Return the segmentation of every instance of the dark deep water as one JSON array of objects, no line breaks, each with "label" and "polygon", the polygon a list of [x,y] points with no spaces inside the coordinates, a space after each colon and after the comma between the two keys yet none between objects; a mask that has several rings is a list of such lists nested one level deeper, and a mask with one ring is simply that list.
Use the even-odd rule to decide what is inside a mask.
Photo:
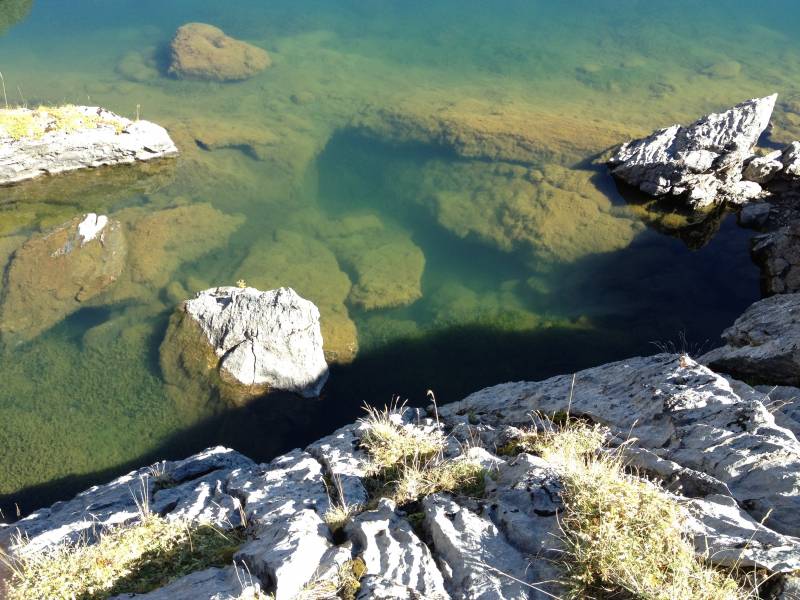
[{"label": "dark deep water", "polygon": [[[421,406],[430,388],[443,403],[503,381],[545,378],[672,345],[692,351],[713,346],[721,333],[758,295],[758,274],[748,254],[750,232],[738,228],[734,216],[723,217],[718,232],[706,245],[663,233],[680,227],[681,215],[656,213],[626,202],[595,156],[625,138],[774,91],[781,93],[773,138],[798,138],[800,62],[800,9],[793,1],[769,0],[756,15],[743,1],[705,3],[614,0],[556,3],[540,1],[458,2],[275,1],[241,0],[232,7],[208,0],[10,1],[0,2],[0,65],[11,104],[91,103],[161,122],[172,132],[184,156],[163,168],[92,173],[0,191],[0,266],[26,237],[92,210],[129,222],[183,205],[206,207],[172,233],[179,242],[233,214],[238,220],[233,236],[210,241],[204,252],[185,252],[188,242],[148,252],[160,275],[135,290],[100,299],[28,343],[0,356],[0,508],[11,518],[17,503],[24,513],[154,459],[181,457],[213,444],[229,445],[261,461],[302,445],[360,416],[363,403],[383,405],[398,397]],[[186,390],[166,388],[159,364],[159,348],[171,311],[182,298],[211,285],[231,285],[241,278],[292,286],[337,319],[336,332],[357,332],[359,351],[353,363],[334,365],[322,398],[311,402],[280,393],[236,409]],[[351,122],[368,107],[402,108],[421,115],[445,111],[467,120],[486,114],[523,122],[553,152],[528,165],[459,157],[446,149],[420,144],[397,144],[365,135]],[[211,23],[270,52],[275,66],[248,81],[230,84],[175,81],[157,70],[175,28],[191,20]],[[348,293],[363,268],[380,282],[381,295],[358,305]],[[391,244],[409,263],[388,262],[375,240]],[[268,256],[261,273],[245,267],[249,257]],[[400,289],[418,280],[421,297],[403,296]]]}]

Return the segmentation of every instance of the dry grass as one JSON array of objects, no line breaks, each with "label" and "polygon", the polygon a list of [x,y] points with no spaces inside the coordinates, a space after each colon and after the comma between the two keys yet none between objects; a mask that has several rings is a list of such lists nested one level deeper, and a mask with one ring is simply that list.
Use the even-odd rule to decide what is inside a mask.
[{"label": "dry grass", "polygon": [[355,600],[361,585],[360,581],[366,572],[366,565],[361,558],[357,557],[345,562],[339,569],[334,580],[316,580],[308,583],[293,600],[329,600],[335,598],[343,600]]},{"label": "dry grass", "polygon": [[565,509],[561,517],[561,527],[568,558],[565,562],[567,598],[633,598],[645,600],[669,600],[680,598],[699,600],[732,600],[750,597],[730,575],[710,567],[697,557],[693,545],[684,533],[684,511],[676,501],[656,485],[626,473],[620,458],[596,452],[603,443],[602,429],[585,423],[572,421],[560,426],[549,424],[542,433],[529,433],[524,444],[558,468],[564,485],[563,498]]},{"label": "dry grass", "polygon": [[106,598],[119,593],[143,593],[155,589],[180,576],[212,566],[223,566],[230,564],[233,554],[243,540],[241,532],[224,532],[209,525],[193,525],[167,520],[155,515],[146,515],[138,523],[116,527],[101,533],[97,543],[90,544],[83,540],[76,543],[64,543],[44,551],[26,553],[23,545],[8,562],[12,572],[9,591],[9,600],[90,600]]},{"label": "dry grass", "polygon": [[0,109],[0,138],[4,134],[15,140],[28,139],[39,139],[49,132],[62,132],[69,133],[85,129],[90,129],[105,126],[113,127],[118,134],[124,129],[125,122],[92,114],[86,114],[73,105],[67,105],[58,107],[51,107],[41,106],[36,109],[18,108]]},{"label": "dry grass", "polygon": [[383,410],[367,408],[368,415],[364,420],[367,428],[360,442],[371,458],[370,475],[370,487],[374,498],[389,497],[400,505],[410,503],[430,494],[440,492],[457,492],[477,495],[482,493],[484,470],[476,461],[463,458],[453,460],[443,458],[443,452],[447,440],[441,429],[402,423],[400,416],[403,407],[388,407]]}]

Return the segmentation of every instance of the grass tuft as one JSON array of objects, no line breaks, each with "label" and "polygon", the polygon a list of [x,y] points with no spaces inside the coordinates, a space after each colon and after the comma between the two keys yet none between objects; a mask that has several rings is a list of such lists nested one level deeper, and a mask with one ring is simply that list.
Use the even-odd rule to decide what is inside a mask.
[{"label": "grass tuft", "polygon": [[370,456],[371,463],[368,482],[373,498],[389,497],[399,505],[408,504],[432,493],[449,492],[479,495],[483,492],[484,470],[477,461],[465,458],[445,459],[443,453],[447,439],[439,427],[425,427],[403,423],[401,419],[402,407],[387,407],[382,410],[367,407],[368,416],[363,420],[367,426],[360,442]]},{"label": "grass tuft", "polygon": [[146,593],[184,575],[213,566],[224,566],[231,563],[233,554],[244,539],[242,531],[224,532],[210,525],[189,525],[182,522],[170,521],[156,515],[145,515],[139,523],[115,527],[101,533],[98,542],[90,545],[85,539],[74,543],[64,543],[44,551],[26,553],[24,545],[7,561],[12,572],[8,593],[9,600],[47,599],[52,600],[97,600],[123,593]]},{"label": "grass tuft", "polygon": [[731,576],[709,566],[697,557],[693,545],[685,534],[685,510],[671,497],[654,483],[627,474],[618,456],[597,452],[603,440],[602,430],[585,422],[573,421],[560,425],[549,424],[543,432],[532,432],[523,442],[559,470],[564,488],[562,496],[565,507],[560,522],[568,558],[565,562],[567,598],[633,598],[645,600],[668,600],[678,598],[691,598],[695,600],[734,600],[751,596]]}]

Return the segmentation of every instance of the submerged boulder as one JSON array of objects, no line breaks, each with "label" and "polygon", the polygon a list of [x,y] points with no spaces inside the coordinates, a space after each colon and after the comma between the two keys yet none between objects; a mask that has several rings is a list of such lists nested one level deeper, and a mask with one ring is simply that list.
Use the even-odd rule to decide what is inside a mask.
[{"label": "submerged boulder", "polygon": [[226,398],[249,399],[275,389],[294,392],[306,397],[317,397],[329,376],[323,352],[318,310],[314,304],[302,298],[291,287],[263,292],[253,288],[220,287],[205,290],[179,308],[172,320],[161,348],[162,366],[168,381],[179,363],[190,375],[210,377]]},{"label": "submerged boulder", "polygon": [[723,332],[722,337],[726,344],[703,355],[699,360],[714,369],[748,381],[795,386],[800,385],[800,293],[777,295],[755,302],[738,318],[732,326]]},{"label": "submerged boulder", "polygon": [[171,43],[171,62],[168,72],[179,79],[193,79],[217,81],[233,81],[247,79],[271,66],[270,56],[265,50],[230,37],[217,27],[201,23],[188,23],[178,29]]},{"label": "submerged boulder", "polygon": [[760,195],[761,189],[758,183],[741,179],[744,162],[753,155],[754,146],[769,123],[778,94],[749,100],[721,113],[712,113],[687,126],[676,125],[656,131],[650,136],[624,144],[608,162],[614,176],[652,196],[685,196],[692,207],[701,208],[724,201],[741,203]]},{"label": "submerged boulder", "polygon": [[23,108],[0,110],[0,186],[38,177],[44,174],[53,174],[85,168],[132,163],[177,155],[179,151],[164,128],[152,122],[141,120],[132,121],[99,107],[77,106],[31,109]]},{"label": "submerged boulder", "polygon": [[5,343],[13,344],[30,340],[82,307],[88,301],[109,289],[123,273],[127,252],[126,239],[120,223],[105,216],[91,213],[77,217],[47,233],[35,236],[22,245],[15,253],[7,269],[0,313],[0,335]]}]

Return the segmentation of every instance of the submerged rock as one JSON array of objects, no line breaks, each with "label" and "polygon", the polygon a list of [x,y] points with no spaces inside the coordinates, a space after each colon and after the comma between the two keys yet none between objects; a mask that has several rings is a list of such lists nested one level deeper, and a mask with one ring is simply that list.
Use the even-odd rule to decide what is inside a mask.
[{"label": "submerged rock", "polygon": [[196,79],[216,81],[233,81],[247,79],[271,66],[271,59],[265,50],[225,35],[223,31],[211,25],[200,23],[188,23],[178,29],[171,43],[171,63],[169,67],[169,74],[181,79]]},{"label": "submerged rock", "polygon": [[412,303],[422,297],[421,282],[425,264],[425,257],[420,248],[416,246],[407,234],[389,229],[375,216],[354,217],[350,216],[332,224],[333,233],[326,235],[326,241],[347,270],[354,274],[354,283],[348,296],[348,303],[367,310],[404,306]]},{"label": "submerged rock", "polygon": [[15,253],[7,269],[0,313],[0,335],[6,344],[14,344],[30,340],[82,307],[89,301],[109,289],[120,277],[125,266],[127,251],[126,239],[120,222],[90,212],[44,234],[35,236],[22,245]]},{"label": "submerged rock", "polygon": [[504,163],[490,164],[475,161],[458,163],[446,162],[433,162],[424,169],[421,201],[432,211],[440,225],[462,238],[473,237],[505,251],[524,250],[536,262],[573,262],[587,255],[625,248],[642,228],[640,223],[615,207],[609,198],[593,184],[593,172],[566,168],[550,164],[538,170]]},{"label": "submerged rock", "polygon": [[328,368],[323,354],[318,308],[289,288],[263,292],[253,288],[221,287],[203,291],[180,307],[173,318],[161,348],[161,358],[166,376],[174,372],[176,363],[189,373],[211,378],[229,396],[244,399],[261,395],[271,390],[283,390],[297,393],[305,397],[317,397],[328,378]]},{"label": "submerged rock", "polygon": [[776,295],[754,303],[721,335],[726,345],[706,353],[699,360],[711,368],[747,381],[794,386],[800,385],[800,293]]},{"label": "submerged rock", "polygon": [[761,189],[757,183],[742,180],[743,163],[752,156],[754,146],[769,123],[778,94],[743,102],[722,113],[712,113],[687,126],[676,125],[656,131],[650,136],[624,144],[609,161],[612,174],[650,196],[685,196],[692,207],[701,208],[724,201],[741,203],[760,195]]},{"label": "submerged rock", "polygon": [[14,25],[25,18],[30,11],[33,4],[33,0],[5,0],[0,11],[0,35],[4,34],[5,30]]},{"label": "submerged rock", "polygon": [[131,163],[178,155],[178,150],[165,129],[154,123],[142,120],[132,121],[99,107],[67,106],[54,108],[0,110],[0,186],[38,177],[44,174],[55,174],[72,170]]}]

